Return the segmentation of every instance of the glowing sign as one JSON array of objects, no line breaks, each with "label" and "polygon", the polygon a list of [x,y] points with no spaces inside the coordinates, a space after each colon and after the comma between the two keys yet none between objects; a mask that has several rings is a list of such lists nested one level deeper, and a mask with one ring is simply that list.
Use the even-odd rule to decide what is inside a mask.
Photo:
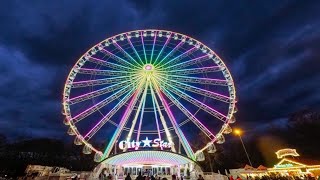
[{"label": "glowing sign", "polygon": [[292,149],[286,148],[287,149],[282,149],[277,151],[276,154],[278,159],[280,159],[286,156],[296,156],[294,157],[300,156],[296,151],[296,149]]},{"label": "glowing sign", "polygon": [[160,147],[161,149],[166,148],[171,148],[172,144],[173,143],[166,142],[158,138],[153,140],[149,140],[147,136],[145,140],[138,141],[134,141],[134,140],[130,142],[131,141],[124,140],[119,142],[119,149],[123,150],[126,146],[129,149],[133,149],[137,150],[141,147],[151,147],[156,148]]},{"label": "glowing sign", "polygon": [[282,164],[274,165],[275,168],[284,168],[293,167],[293,164],[288,164],[290,163],[286,164]]}]

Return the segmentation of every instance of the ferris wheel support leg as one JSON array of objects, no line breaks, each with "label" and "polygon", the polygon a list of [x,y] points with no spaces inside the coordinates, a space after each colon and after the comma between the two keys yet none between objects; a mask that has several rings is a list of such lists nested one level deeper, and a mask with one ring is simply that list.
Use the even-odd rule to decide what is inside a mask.
[{"label": "ferris wheel support leg", "polygon": [[[173,143],[172,138],[171,140],[171,135],[168,129],[168,127],[165,120],[163,115],[162,114],[160,106],[156,98],[152,85],[151,84],[150,90],[151,88],[151,94],[152,98],[154,101],[156,106],[159,113],[160,119],[164,129],[169,142],[169,143]],[[171,148],[173,152],[176,152],[175,146],[173,144]]]},{"label": "ferris wheel support leg", "polygon": [[[154,96],[151,96],[152,98],[153,107],[154,111],[155,117],[157,128],[159,138],[161,141],[161,136],[159,122],[157,113],[156,108],[157,110],[156,106]],[[150,90],[152,87],[152,85],[150,81]],[[178,152],[181,153],[181,151]]]},{"label": "ferris wheel support leg", "polygon": [[140,115],[139,125],[138,130],[136,141],[137,142],[139,142],[140,132],[141,132],[142,120],[143,118],[145,105],[146,95],[148,87],[148,83],[146,83],[144,91],[144,95],[142,105],[142,111]]},{"label": "ferris wheel support leg", "polygon": [[162,93],[159,88],[155,81],[153,82],[156,88],[157,94],[164,107],[165,111],[166,111],[171,122],[174,128],[176,133],[178,136],[180,141],[181,141],[184,148],[189,158],[195,160],[195,156],[193,151],[191,147],[183,133],[179,127],[172,113],[168,104],[164,98],[163,99]]},{"label": "ferris wheel support leg", "polygon": [[[139,104],[138,109],[132,122],[132,124],[127,137],[127,141],[131,141],[130,140],[132,136],[132,134],[134,130],[134,128],[136,124],[139,114],[139,113],[141,110],[142,105],[145,101],[147,93],[147,88],[144,89],[144,90],[142,99]],[[124,152],[128,149],[126,148],[125,147]]]},{"label": "ferris wheel support leg", "polygon": [[123,128],[127,122],[128,119],[137,101],[139,96],[140,96],[141,92],[141,88],[145,81],[143,81],[137,89],[137,90],[134,95],[129,104],[123,116],[122,117],[120,122],[117,128],[108,145],[103,154],[102,159],[108,157],[116,141],[116,140],[120,134]]},{"label": "ferris wheel support leg", "polygon": [[136,140],[136,142],[139,142],[141,131],[142,123],[144,114],[145,102],[144,100],[142,107],[142,111],[140,115],[139,123],[137,135]]}]

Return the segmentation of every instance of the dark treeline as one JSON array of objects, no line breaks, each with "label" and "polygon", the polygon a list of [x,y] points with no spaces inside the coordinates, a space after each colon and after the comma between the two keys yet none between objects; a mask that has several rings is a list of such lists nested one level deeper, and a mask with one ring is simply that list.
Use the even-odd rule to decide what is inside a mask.
[{"label": "dark treeline", "polygon": [[[319,142],[320,136],[320,113],[316,111],[306,110],[302,110],[291,115],[285,125],[285,127],[274,126],[271,124],[267,131],[263,131],[258,133],[248,131],[243,138],[245,144],[254,168],[261,164],[265,166],[272,167],[278,161],[275,155],[275,151],[282,148],[296,148],[302,157],[320,160],[320,146]],[[65,167],[71,170],[83,171],[92,170],[96,164],[93,160],[93,154],[85,156],[82,152],[82,146],[77,146],[70,142],[68,143],[61,140],[49,139],[40,139],[22,140],[15,142],[8,142],[5,136],[0,135],[0,175],[6,174],[14,176],[19,175],[23,175],[25,168],[29,164]],[[244,167],[248,162],[239,138],[233,135],[227,135],[225,144],[217,145],[217,152],[213,154],[205,153],[206,161],[198,163],[202,166],[204,171],[211,171],[224,173],[225,169],[238,168]],[[205,140],[205,137],[201,137],[191,142],[192,146],[196,147],[202,143],[201,139]]]},{"label": "dark treeline", "polygon": [[14,176],[23,175],[26,167],[30,164],[38,165],[51,166],[65,167],[71,170],[92,170],[96,164],[93,160],[93,155],[85,155],[81,152],[83,147],[74,145],[70,143],[67,144],[60,140],[46,139],[38,139],[24,140],[19,142],[11,143],[7,143],[5,138],[1,135],[0,142],[1,146],[0,155],[0,175],[6,174],[10,176]]}]

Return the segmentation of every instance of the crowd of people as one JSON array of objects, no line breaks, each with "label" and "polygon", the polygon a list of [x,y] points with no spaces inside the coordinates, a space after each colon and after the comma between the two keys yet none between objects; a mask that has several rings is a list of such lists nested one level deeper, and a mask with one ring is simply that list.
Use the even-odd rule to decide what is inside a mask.
[{"label": "crowd of people", "polygon": [[247,176],[246,178],[242,178],[238,176],[236,177],[231,176],[230,175],[229,180],[320,180],[320,176],[314,177],[310,175],[300,175],[302,176],[294,175],[287,175],[273,174],[269,174],[267,175],[251,177],[253,176]]},{"label": "crowd of people", "polygon": [[[320,176],[314,177],[310,175],[304,175],[300,176],[296,175],[291,175],[271,174],[267,174],[269,175],[257,176],[248,176],[244,178],[242,178],[239,176],[234,177],[233,175],[229,176],[229,180],[320,180]],[[183,177],[179,177],[179,179],[176,175],[172,175],[170,179],[156,175],[155,176],[151,175],[151,176],[139,174],[135,179],[131,177],[131,175],[129,172],[124,178],[124,180],[183,180]],[[118,180],[117,176],[113,176],[110,174],[104,179],[111,180]],[[198,180],[204,180],[204,179],[200,174],[197,179]]]},{"label": "crowd of people", "polygon": [[[229,176],[229,180],[320,180],[320,176],[314,177],[310,175],[300,175],[302,176],[294,175],[289,175],[271,174],[267,174],[269,175],[257,176],[248,176],[244,178],[242,178],[239,176],[235,177],[231,176],[233,175]],[[152,174],[151,176],[143,175],[140,172],[138,175],[135,179],[131,177],[131,175],[129,172],[124,179],[125,180],[183,180],[183,177],[179,177],[179,179],[176,175],[172,175],[171,178],[172,179],[169,179],[165,177],[161,177],[157,175],[153,176]],[[117,176],[115,176],[115,177],[110,174],[105,178],[108,180],[118,180]],[[198,180],[204,180],[203,176],[199,175],[197,179]]]},{"label": "crowd of people", "polygon": [[[157,175],[153,176],[154,175],[148,176],[144,175],[144,177],[140,172],[137,177],[136,176],[135,180],[170,180],[165,177],[161,178],[161,177]],[[108,180],[117,180],[117,176],[115,177],[114,177],[110,174],[105,178]],[[171,180],[183,180],[183,177],[178,178],[176,175],[172,175],[171,178]],[[130,173],[128,173],[126,177],[125,176],[124,180],[133,180],[133,177],[132,179]],[[205,179],[201,176],[203,175],[199,175],[197,180],[203,180]]]}]

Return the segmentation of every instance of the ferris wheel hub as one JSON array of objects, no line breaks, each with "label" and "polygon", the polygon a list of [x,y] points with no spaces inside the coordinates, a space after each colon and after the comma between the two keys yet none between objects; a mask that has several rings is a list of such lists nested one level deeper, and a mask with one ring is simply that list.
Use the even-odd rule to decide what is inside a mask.
[{"label": "ferris wheel hub", "polygon": [[144,70],[149,71],[153,70],[154,68],[152,64],[147,64],[144,66]]}]

